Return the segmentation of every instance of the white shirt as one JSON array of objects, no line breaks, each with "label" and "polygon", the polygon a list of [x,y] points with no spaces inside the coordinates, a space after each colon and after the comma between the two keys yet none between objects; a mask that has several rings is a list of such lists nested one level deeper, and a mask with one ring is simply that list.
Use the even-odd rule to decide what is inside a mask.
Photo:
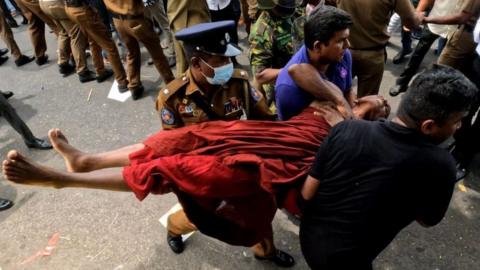
[{"label": "white shirt", "polygon": [[[209,10],[214,10],[216,11],[221,10],[225,8],[230,4],[231,0],[207,0],[207,5],[208,3]],[[174,1],[176,0],[171,0]]]},{"label": "white shirt", "polygon": [[[456,14],[462,5],[463,0],[436,0],[431,11],[428,16],[433,18],[434,17],[441,17]],[[431,32],[444,38],[447,38],[449,32],[453,32],[457,27],[456,25],[448,25],[432,24],[428,24],[428,27]]]},{"label": "white shirt", "polygon": [[479,56],[480,54],[480,17],[477,21],[473,34],[474,36],[474,40],[477,44],[476,51]]}]

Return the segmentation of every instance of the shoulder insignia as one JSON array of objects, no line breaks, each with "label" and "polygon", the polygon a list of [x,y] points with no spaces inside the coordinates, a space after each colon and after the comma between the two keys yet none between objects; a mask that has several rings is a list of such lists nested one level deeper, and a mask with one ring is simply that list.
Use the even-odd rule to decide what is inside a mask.
[{"label": "shoulder insignia", "polygon": [[249,80],[249,76],[247,71],[240,69],[234,69],[234,71],[232,75],[232,78],[239,79],[247,80],[247,81]]},{"label": "shoulder insignia", "polygon": [[172,125],[175,121],[174,114],[169,110],[165,108],[164,107],[161,111],[161,118],[163,123],[167,125]]},{"label": "shoulder insignia", "polygon": [[169,83],[167,86],[160,91],[159,96],[162,100],[166,100],[180,89],[184,87],[184,86],[188,84],[189,80],[185,75],[183,75]]}]

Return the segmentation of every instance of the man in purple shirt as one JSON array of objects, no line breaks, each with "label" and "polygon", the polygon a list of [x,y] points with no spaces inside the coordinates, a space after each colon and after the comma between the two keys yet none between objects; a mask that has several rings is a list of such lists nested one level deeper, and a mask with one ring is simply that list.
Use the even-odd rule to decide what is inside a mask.
[{"label": "man in purple shirt", "polygon": [[351,116],[351,106],[356,98],[355,94],[352,90],[352,77],[351,73],[352,61],[351,55],[348,49],[349,45],[348,39],[349,33],[349,26],[353,24],[350,15],[342,10],[328,6],[315,8],[310,15],[304,26],[305,44],[291,59],[281,71],[276,82],[276,102],[278,115],[281,120],[286,120],[296,115],[309,105],[314,98],[333,101],[346,116]]}]

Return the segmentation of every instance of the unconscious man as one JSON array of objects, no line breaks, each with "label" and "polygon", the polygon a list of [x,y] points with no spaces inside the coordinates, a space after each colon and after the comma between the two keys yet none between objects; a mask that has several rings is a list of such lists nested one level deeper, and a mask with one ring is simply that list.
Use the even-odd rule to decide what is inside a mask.
[{"label": "unconscious man", "polygon": [[[31,162],[16,151],[11,151],[3,164],[3,171],[7,179],[18,183],[47,186],[59,188],[70,187],[81,187],[134,192],[138,199],[143,200],[149,193],[160,194],[175,192],[188,218],[200,232],[234,245],[251,246],[271,235],[271,223],[278,207],[296,209],[295,199],[312,163],[319,146],[330,129],[329,122],[342,117],[330,105],[314,103],[301,114],[288,121],[213,121],[168,131],[161,131],[144,142],[109,152],[91,155],[82,152],[69,145],[64,135],[57,129],[50,131],[49,136],[55,148],[65,159],[69,173],[65,173]],[[371,118],[384,117],[389,113],[389,105],[381,97],[369,97],[358,101],[353,109],[357,115]]]}]

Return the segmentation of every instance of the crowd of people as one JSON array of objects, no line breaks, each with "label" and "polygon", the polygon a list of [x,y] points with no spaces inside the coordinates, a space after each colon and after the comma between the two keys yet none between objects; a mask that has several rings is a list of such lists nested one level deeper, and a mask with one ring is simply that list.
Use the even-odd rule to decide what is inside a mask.
[{"label": "crowd of people", "polygon": [[[275,247],[271,222],[277,209],[283,209],[300,219],[300,243],[303,255],[311,269],[372,269],[372,262],[402,229],[413,221],[431,227],[441,221],[448,207],[456,181],[462,178],[479,149],[474,141],[480,134],[480,120],[475,116],[479,108],[480,65],[480,0],[329,0],[189,0],[123,0],[15,0],[26,21],[35,53],[33,57],[23,55],[14,41],[7,5],[1,5],[0,18],[1,35],[19,67],[34,60],[39,66],[46,63],[45,23],[55,33],[58,43],[57,64],[63,77],[76,72],[81,83],[96,80],[100,83],[114,75],[120,92],[130,91],[134,100],[142,97],[140,42],[145,47],[164,82],[159,88],[156,106],[163,129],[143,142],[102,153],[86,153],[71,145],[59,128],[48,133],[51,144],[35,137],[5,100],[13,93],[3,92],[0,96],[2,114],[18,132],[22,129],[26,146],[43,149],[53,148],[65,159],[67,173],[37,164],[15,150],[10,151],[2,164],[4,177],[15,183],[63,188],[80,187],[133,192],[140,201],[150,194],[175,193],[183,208],[167,217],[167,243],[173,252],[180,253],[186,248],[181,236],[195,230],[233,245],[251,246],[255,259],[271,261],[281,267],[292,267],[296,262],[291,255]],[[382,82],[389,36],[386,26],[395,24],[399,17],[402,30],[402,49],[393,61],[398,64],[410,56],[404,70],[389,93],[392,97],[404,92],[396,115],[389,120],[390,106],[378,93]],[[241,17],[248,34],[250,70],[238,64],[236,57],[242,53],[238,45],[238,24]],[[418,74],[421,62],[432,44],[439,36],[446,41],[438,49],[438,63]],[[455,134],[455,142],[448,150],[438,146]],[[91,53],[95,72],[89,71],[86,49]],[[12,207],[11,201],[0,199],[0,210]],[[419,35],[419,43],[413,49],[411,38]],[[127,48],[126,60],[118,51]],[[119,41],[113,38],[112,32],[118,33]],[[1,56],[0,65],[9,58]],[[176,65],[176,74],[170,68]]]}]

